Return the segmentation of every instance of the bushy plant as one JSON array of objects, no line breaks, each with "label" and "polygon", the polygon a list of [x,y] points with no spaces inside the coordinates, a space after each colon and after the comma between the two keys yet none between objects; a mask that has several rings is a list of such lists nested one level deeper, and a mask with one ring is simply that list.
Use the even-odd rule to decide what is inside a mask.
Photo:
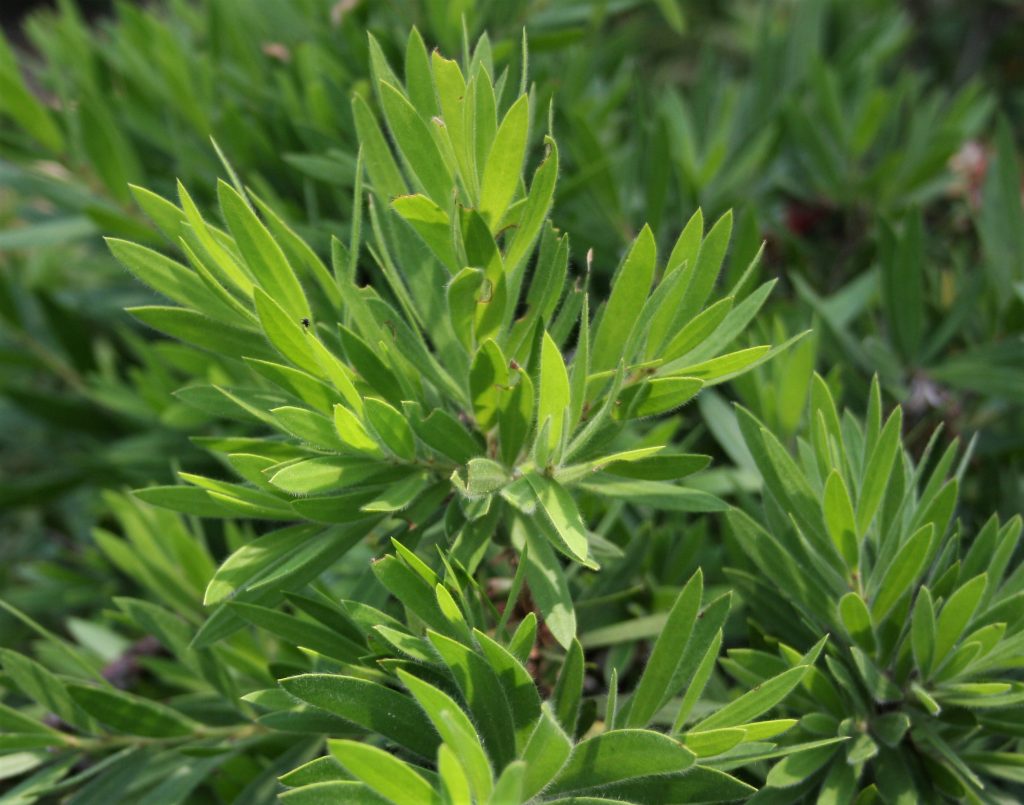
[{"label": "bushy plant", "polygon": [[[729,574],[749,607],[748,622],[764,645],[779,643],[790,657],[815,643],[823,631],[831,635],[821,670],[792,701],[807,736],[842,735],[850,739],[845,745],[824,747],[779,764],[768,777],[769,786],[797,788],[796,797],[818,792],[829,801],[844,802],[879,795],[883,801],[958,799],[997,801],[1020,783],[1020,730],[1013,715],[1024,703],[1024,688],[1020,680],[1023,576],[1013,560],[1019,557],[1020,515],[1003,524],[993,515],[967,546],[955,517],[958,487],[966,464],[957,465],[957,441],[940,451],[934,436],[921,456],[913,460],[901,443],[902,410],[898,407],[883,421],[880,388],[876,381],[864,419],[839,414],[826,381],[815,375],[809,402],[809,430],[794,459],[772,433],[743,408],[737,411],[739,430],[765,482],[763,511],[756,515],[734,509],[727,514],[730,534],[745,561]],[[782,661],[761,649],[732,652],[725,666],[736,679],[752,685]]]},{"label": "bushy plant", "polygon": [[[0,773],[9,801],[578,803],[1014,801],[1021,796],[1021,630],[1019,386],[1021,203],[1011,107],[989,82],[950,91],[926,62],[904,69],[937,32],[888,0],[685,6],[674,2],[259,4],[118,4],[115,18],[87,24],[69,3],[29,33],[43,60],[31,71],[4,49],[0,63],[4,195],[0,305],[5,429],[0,517],[15,526],[7,560],[0,583]],[[1009,111],[985,144],[994,99]]]},{"label": "bushy plant", "polygon": [[354,275],[362,230],[357,225],[349,245],[333,241],[331,270],[264,204],[221,182],[219,192],[226,232],[203,220],[183,187],[179,206],[140,190],[140,201],[165,231],[181,239],[190,267],[125,241],[110,241],[113,252],[133,273],[184,307],[146,306],[131,311],[147,324],[219,355],[231,368],[224,382],[182,388],[180,399],[220,416],[254,422],[243,442],[225,435],[206,442],[240,476],[242,483],[185,473],[185,484],[140,491],[142,499],[192,514],[351,524],[358,532],[396,518],[430,538],[450,541],[452,557],[473,573],[495,539],[527,554],[526,576],[552,633],[567,647],[574,634],[572,605],[557,553],[594,570],[616,546],[591,542],[573,492],[672,511],[711,511],[725,505],[713,495],[674,483],[704,467],[707,457],[668,450],[669,432],[644,438],[646,419],[675,410],[700,392],[772,357],[767,344],[728,351],[766,299],[772,283],[752,286],[753,263],[726,297],[706,307],[728,243],[732,218],[725,216],[705,235],[699,212],[684,229],[663,268],[658,266],[653,233],[643,229],[617,269],[608,299],[592,317],[587,275],[569,276],[569,243],[547,221],[559,166],[554,139],[526,191],[521,182],[532,113],[528,94],[520,94],[497,115],[490,66],[478,50],[465,75],[456,63],[428,53],[414,35],[402,84],[371,41],[377,87],[395,156],[363,100],[354,102],[368,179],[369,251],[384,282],[359,288]]}]

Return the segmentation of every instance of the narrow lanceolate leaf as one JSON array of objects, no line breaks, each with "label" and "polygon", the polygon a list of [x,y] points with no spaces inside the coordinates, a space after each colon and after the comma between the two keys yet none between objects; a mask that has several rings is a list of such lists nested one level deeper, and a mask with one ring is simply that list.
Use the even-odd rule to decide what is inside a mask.
[{"label": "narrow lanceolate leaf", "polygon": [[177,711],[158,702],[109,688],[101,688],[82,685],[72,685],[67,688],[72,698],[82,709],[102,723],[118,731],[131,735],[153,738],[168,738],[189,736],[200,730],[199,726]]},{"label": "narrow lanceolate leaf", "polygon": [[574,734],[579,717],[582,701],[584,678],[584,656],[582,647],[578,640],[573,639],[558,675],[551,699],[555,714],[563,728],[570,735]]},{"label": "narrow lanceolate leaf", "polygon": [[493,232],[499,223],[517,189],[520,180],[527,142],[530,113],[528,95],[522,95],[508,111],[497,132],[484,167],[481,187],[480,210]]},{"label": "narrow lanceolate leaf", "polygon": [[197,274],[184,265],[141,245],[114,238],[106,238],[107,245],[116,259],[137,277],[155,290],[179,304],[196,309],[228,325],[244,327],[249,324],[212,292]]},{"label": "narrow lanceolate leaf", "polygon": [[447,796],[446,802],[457,803],[472,803],[472,793],[470,784],[461,763],[456,754],[447,744],[442,744],[439,750],[437,761],[438,776]]},{"label": "narrow lanceolate leaf", "polygon": [[605,472],[612,475],[639,480],[677,480],[706,468],[711,460],[710,456],[698,454],[686,454],[658,453],[660,454],[625,460],[613,456],[611,461],[602,467]]},{"label": "narrow lanceolate leaf", "polygon": [[744,694],[738,699],[726,705],[694,726],[694,731],[703,731],[746,724],[777,705],[802,681],[810,670],[810,666],[796,666],[766,681],[756,688]]},{"label": "narrow lanceolate leaf", "polygon": [[403,406],[417,437],[430,448],[459,464],[465,464],[473,457],[483,452],[483,447],[467,429],[453,414],[441,409],[436,409],[423,419],[419,405],[406,401]]},{"label": "narrow lanceolate leaf", "polygon": [[877,511],[889,482],[899,448],[902,424],[902,410],[898,408],[893,411],[885,425],[866,465],[861,491],[857,504],[857,531],[859,536],[864,536]]},{"label": "narrow lanceolate leaf", "polygon": [[727,211],[715,223],[704,239],[695,263],[688,264],[683,270],[691,272],[691,278],[682,304],[676,314],[675,325],[680,327],[694,317],[704,305],[711,293],[722,266],[731,236],[732,230],[733,216],[731,211]]},{"label": "narrow lanceolate leaf", "polygon": [[265,607],[234,601],[228,605],[234,613],[250,623],[278,636],[296,646],[309,649],[342,662],[357,663],[364,651],[363,647],[340,635],[322,624],[305,620]]},{"label": "narrow lanceolate leaf", "polygon": [[571,495],[561,484],[544,476],[530,472],[526,477],[536,496],[541,511],[556,531],[561,548],[582,563],[587,561],[589,547],[586,529],[579,511]]},{"label": "narrow lanceolate leaf", "polygon": [[508,363],[499,346],[492,340],[486,340],[480,346],[470,368],[469,382],[475,417],[480,428],[485,431],[493,427],[497,422],[502,406],[502,389],[508,387],[510,381]]},{"label": "narrow lanceolate leaf", "polygon": [[527,525],[513,530],[513,539],[522,556],[525,547],[526,578],[532,595],[549,630],[563,648],[569,648],[576,633],[575,613],[565,574],[557,556],[546,539],[533,528]]},{"label": "narrow lanceolate leaf", "polygon": [[803,782],[826,764],[836,753],[835,745],[830,745],[820,746],[791,754],[773,767],[766,781],[768,786],[774,788],[787,788]]},{"label": "narrow lanceolate leaf", "polygon": [[557,461],[559,457],[557,452],[562,441],[565,415],[570,403],[570,385],[567,371],[560,351],[550,335],[545,331],[542,342],[540,384],[537,417],[538,426],[542,428],[547,422],[547,441],[545,453]]},{"label": "narrow lanceolate leaf", "polygon": [[552,794],[588,790],[635,778],[683,772],[695,764],[695,755],[680,743],[665,735],[647,730],[625,729],[605,733],[581,742],[575,749],[569,761],[546,793]]},{"label": "narrow lanceolate leaf", "polygon": [[859,545],[857,535],[857,528],[852,504],[845,484],[838,470],[833,470],[826,481],[823,498],[823,507],[827,529],[832,540],[849,571],[857,570],[859,562]]},{"label": "narrow lanceolate leaf", "polygon": [[448,270],[453,273],[459,269],[452,241],[450,220],[447,213],[433,201],[420,194],[399,196],[392,203],[392,207],[415,231]]},{"label": "narrow lanceolate leaf", "polygon": [[631,727],[645,727],[661,707],[675,692],[670,688],[673,678],[686,650],[703,594],[702,573],[698,570],[679,594],[669,614],[666,623],[657,640],[631,701],[626,726]]},{"label": "narrow lanceolate leaf", "polygon": [[347,447],[356,452],[377,456],[382,456],[383,452],[377,442],[369,433],[355,414],[343,405],[337,403],[334,407],[334,425],[338,436]]},{"label": "narrow lanceolate leaf", "polygon": [[867,651],[873,651],[875,643],[870,613],[863,599],[855,592],[849,592],[840,599],[838,609],[840,618],[844,627],[856,643]]},{"label": "narrow lanceolate leaf", "polygon": [[278,356],[271,347],[259,337],[254,338],[252,331],[223,324],[195,311],[171,306],[141,306],[127,308],[127,312],[146,325],[162,333],[215,354],[240,359],[246,357],[274,360]]},{"label": "narrow lanceolate leaf", "polygon": [[440,801],[429,782],[409,765],[381,749],[367,744],[349,740],[332,740],[327,744],[331,754],[353,775],[378,794],[395,803],[404,801],[421,802],[427,805],[440,805]]},{"label": "narrow lanceolate leaf", "polygon": [[366,102],[359,94],[354,94],[352,100],[352,109],[359,141],[367,171],[373,191],[383,203],[408,192],[408,187],[374,116]]},{"label": "narrow lanceolate leaf", "polygon": [[368,680],[334,674],[305,674],[280,680],[281,687],[296,698],[339,716],[365,729],[370,730],[423,757],[432,759],[440,742],[440,738],[419,706],[409,697],[392,689]]},{"label": "narrow lanceolate leaf", "polygon": [[453,187],[452,177],[428,127],[412,105],[398,89],[383,81],[380,84],[381,101],[388,124],[403,159],[420,185],[431,199],[443,209],[447,209]]},{"label": "narrow lanceolate leaf", "polygon": [[665,377],[647,380],[627,387],[619,396],[616,417],[642,418],[666,413],[680,407],[694,397],[704,385],[704,380],[691,377]]},{"label": "narrow lanceolate leaf", "polygon": [[9,116],[32,137],[53,153],[58,153],[64,148],[64,139],[60,129],[44,104],[30,88],[20,74],[18,62],[5,37],[0,36],[0,112]]},{"label": "narrow lanceolate leaf", "polygon": [[272,532],[245,544],[224,560],[208,584],[203,602],[206,607],[220,603],[238,591],[245,588],[298,551],[318,530],[317,526],[304,525],[289,527]]},{"label": "narrow lanceolate leaf", "polygon": [[505,261],[507,270],[515,277],[523,264],[540,233],[553,200],[559,165],[558,149],[552,137],[545,137],[545,145],[549,151],[543,162],[536,170],[512,242],[507,251]]},{"label": "narrow lanceolate leaf", "polygon": [[522,758],[528,764],[523,787],[523,796],[527,798],[532,797],[550,783],[564,766],[572,751],[572,742],[546,704],[522,754]]},{"label": "narrow lanceolate leaf", "polygon": [[382,400],[375,398],[369,398],[364,401],[367,419],[382,443],[399,458],[409,461],[414,460],[416,453],[415,440],[410,426],[407,419],[396,409]]},{"label": "narrow lanceolate leaf", "polygon": [[938,619],[936,627],[936,640],[934,648],[934,662],[936,666],[943,661],[959,640],[970,622],[988,586],[988,576],[984,573],[975,577],[964,584],[952,594],[944,605]]},{"label": "narrow lanceolate leaf", "polygon": [[402,511],[410,507],[427,489],[431,483],[430,477],[425,471],[411,474],[404,479],[386,487],[370,500],[360,507],[361,511],[368,512],[390,513]]},{"label": "narrow lanceolate leaf", "polygon": [[614,368],[622,357],[622,351],[634,322],[648,295],[654,274],[656,259],[656,242],[650,228],[645,226],[634,242],[613,282],[611,294],[603,312],[595,335],[591,352],[591,372],[607,371]]},{"label": "narrow lanceolate leaf", "polygon": [[477,653],[460,642],[431,631],[427,636],[453,675],[457,684],[473,715],[489,753],[499,768],[513,760],[516,754],[514,717],[503,685],[491,664]]},{"label": "narrow lanceolate leaf", "polygon": [[223,215],[243,257],[258,284],[297,322],[309,315],[309,307],[301,286],[283,251],[243,197],[227,183],[220,181],[218,185],[218,195]]},{"label": "narrow lanceolate leaf", "polygon": [[[655,312],[649,329],[647,358],[653,358],[657,356],[668,339],[672,338],[683,329],[676,321],[682,297],[689,285],[688,280],[676,285],[672,297]],[[680,234],[669,256],[665,270],[665,278],[686,267],[695,265],[701,246],[704,224],[702,211],[698,209],[692,216]]]},{"label": "narrow lanceolate leaf", "polygon": [[467,715],[451,697],[439,689],[403,670],[398,670],[399,677],[425,712],[442,738],[460,757],[477,800],[486,802],[493,788],[493,773],[488,759],[475,728]]},{"label": "narrow lanceolate leaf", "polygon": [[378,462],[358,457],[318,457],[287,465],[272,475],[269,480],[275,486],[284,491],[298,495],[307,495],[355,486],[371,480],[382,482],[392,482],[408,474],[404,468],[391,468]]},{"label": "narrow lanceolate leaf", "polygon": [[936,637],[936,624],[934,607],[931,595],[927,587],[922,587],[919,592],[913,610],[911,625],[911,643],[915,663],[922,678],[928,679],[932,663],[933,649]]},{"label": "narrow lanceolate leaf", "polygon": [[486,278],[484,272],[479,269],[467,267],[458,272],[447,287],[447,298],[449,317],[455,334],[469,353],[473,350],[475,341],[475,323],[477,310]]},{"label": "narrow lanceolate leaf", "polygon": [[[321,373],[320,367],[309,344],[316,337],[304,328],[302,318],[292,316],[269,294],[258,286],[253,289],[253,296],[258,317],[268,340],[281,354],[297,367],[318,377]],[[258,356],[257,352],[253,351],[246,354],[253,356]]]},{"label": "narrow lanceolate leaf", "polygon": [[467,190],[471,200],[475,205],[479,191],[475,167],[475,159],[470,157],[470,147],[463,110],[466,106],[466,81],[457,62],[443,57],[436,49],[431,58],[435,90],[440,104],[441,118],[457,162],[460,174],[469,186]]},{"label": "narrow lanceolate leaf", "polygon": [[935,528],[930,522],[916,531],[903,545],[897,553],[883,576],[871,607],[872,620],[878,625],[883,620],[904,595],[908,593],[923,570],[928,558],[928,550]]}]

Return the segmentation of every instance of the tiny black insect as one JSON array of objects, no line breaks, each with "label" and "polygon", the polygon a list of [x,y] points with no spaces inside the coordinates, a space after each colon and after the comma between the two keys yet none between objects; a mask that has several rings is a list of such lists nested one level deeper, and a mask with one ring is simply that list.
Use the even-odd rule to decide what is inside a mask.
[{"label": "tiny black insect", "polygon": [[310,319],[305,317],[301,320],[301,323],[303,327],[308,329],[310,325]]}]

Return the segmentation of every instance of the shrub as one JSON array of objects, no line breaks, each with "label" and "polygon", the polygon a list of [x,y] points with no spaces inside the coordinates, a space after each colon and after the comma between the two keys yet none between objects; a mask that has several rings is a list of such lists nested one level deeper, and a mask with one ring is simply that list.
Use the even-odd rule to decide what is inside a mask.
[{"label": "shrub", "polygon": [[233,369],[231,382],[189,386],[178,397],[218,416],[252,421],[275,435],[207,442],[242,479],[241,483],[185,473],[186,485],[155,487],[138,493],[146,501],[194,514],[342,524],[359,534],[397,517],[433,541],[445,534],[453,558],[473,573],[494,540],[527,551],[526,576],[550,629],[566,648],[574,636],[572,605],[557,553],[594,570],[616,547],[590,541],[573,490],[596,499],[622,499],[668,511],[718,511],[725,505],[711,494],[672,483],[703,468],[708,457],[668,451],[665,436],[655,435],[639,447],[649,418],[675,410],[700,392],[770,358],[776,350],[764,345],[728,351],[768,296],[772,282],[752,289],[753,263],[726,297],[706,307],[729,240],[731,217],[725,216],[704,236],[701,214],[694,216],[659,271],[653,234],[643,229],[617,270],[608,299],[591,321],[588,277],[569,277],[569,242],[546,221],[559,165],[554,139],[526,191],[519,190],[532,111],[524,92],[499,117],[489,69],[478,53],[464,76],[456,63],[420,49],[400,84],[372,42],[378,90],[397,160],[364,102],[355,101],[369,186],[370,251],[389,295],[354,281],[361,229],[356,226],[349,246],[333,241],[331,270],[263,203],[222,182],[218,188],[226,232],[203,220],[183,187],[180,207],[140,190],[139,199],[165,231],[181,238],[191,268],[124,240],[111,242],[112,251],[136,275],[184,307],[150,306],[131,310],[142,321],[212,352]]},{"label": "shrub", "polygon": [[[138,454],[98,456],[79,476],[104,491],[89,541],[54,553],[69,563],[31,566],[43,583],[0,602],[17,636],[1,649],[0,772],[17,801],[286,802],[806,802],[1010,801],[1021,794],[1020,515],[986,518],[984,480],[967,485],[983,440],[945,445],[919,395],[941,381],[984,397],[962,420],[973,431],[991,408],[1012,412],[1018,299],[1012,266],[1020,206],[1011,131],[1003,124],[974,239],[931,238],[942,202],[943,162],[988,117],[989,96],[970,88],[951,102],[913,77],[893,89],[884,69],[909,30],[900,14],[853,15],[835,3],[806,3],[800,24],[776,27],[786,8],[765,16],[753,68],[780,79],[777,96],[727,86],[724,107],[707,97],[659,96],[656,80],[624,104],[608,86],[630,87],[617,60],[656,12],[615,7],[626,31],[611,50],[574,59],[571,69],[529,83],[526,38],[469,41],[494,8],[475,4],[461,27],[445,4],[424,3],[428,34],[464,54],[450,61],[382,7],[340,10],[380,22],[343,76],[304,3],[275,10],[309,40],[268,74],[296,76],[302,99],[284,78],[264,111],[275,141],[311,149],[287,168],[245,151],[259,127],[214,152],[228,180],[204,164],[172,194],[157,157],[155,189],[126,185],[116,169],[95,197],[128,193],[152,224],[117,204],[108,245],[115,259],[167,301],[130,307],[134,319],[172,340],[120,330],[118,346],[89,354],[87,324],[13,283],[0,308],[19,334],[39,309],[63,351],[33,350],[32,358],[76,390]],[[167,18],[123,8],[110,68],[131,86],[68,90],[91,100],[79,123],[122,106],[131,125],[104,124],[95,130],[127,139],[146,129],[156,88],[185,80],[181,60],[121,74],[146,39],[184,42],[237,7],[213,0],[207,20],[183,3]],[[759,247],[764,200],[791,198],[847,225],[871,219],[871,231],[839,239],[851,249],[827,278],[812,271],[836,241],[803,233]],[[678,199],[707,200],[716,213],[753,180],[744,216],[694,214],[674,241],[631,224],[638,209],[660,220]],[[951,272],[930,260],[947,241],[984,261],[992,287],[950,303]],[[98,55],[87,29],[66,6],[47,50],[50,65]],[[67,134],[25,90],[16,96],[22,133],[59,151]],[[595,9],[586,2],[530,13],[548,46]],[[253,43],[217,37],[191,69],[234,72]],[[807,313],[774,294],[778,262],[791,252],[800,264],[786,278],[823,324],[807,338]],[[196,133],[218,109],[200,83],[181,107]],[[59,420],[74,407],[22,389],[8,396]],[[637,134],[606,150],[628,112],[656,110]],[[331,160],[346,167],[343,181],[313,189],[310,179]],[[351,156],[328,150],[336,127],[353,134]],[[687,23],[672,2],[657,5],[677,35]],[[568,112],[549,105],[555,78],[565,79]],[[93,415],[80,417],[88,446],[105,438]],[[352,89],[351,114],[317,95]],[[838,353],[849,359],[822,378],[813,369]],[[883,389],[910,402],[884,416]],[[867,395],[863,419],[836,403]],[[78,482],[59,476],[38,497]],[[267,73],[256,67],[241,83],[253,88]],[[141,366],[126,372],[117,361],[130,352]],[[820,117],[829,143],[806,129]],[[719,31],[712,10],[693,17]],[[400,78],[388,57],[405,53]]]},{"label": "shrub", "polygon": [[[1024,703],[1024,690],[1014,674],[1020,657],[1022,575],[1009,567],[1018,550],[1021,517],[1003,524],[993,515],[964,551],[960,529],[953,521],[964,463],[956,467],[956,441],[935,457],[936,439],[915,462],[900,444],[902,410],[896,408],[883,423],[880,390],[876,382],[864,420],[839,415],[826,382],[816,375],[809,405],[810,434],[795,462],[767,429],[742,408],[738,412],[738,425],[765,481],[764,510],[757,518],[735,509],[727,513],[730,534],[750,563],[729,573],[750,609],[749,620],[763,642],[785,644],[790,655],[814,644],[823,631],[831,634],[823,673],[800,694],[801,729],[811,736],[843,734],[851,739],[844,746],[823,748],[777,766],[768,783],[817,790],[838,801],[850,801],[861,791],[874,790],[886,801],[990,796],[1018,776],[1003,764],[1010,761],[1019,731],[998,712]],[[752,684],[772,666],[770,654],[745,650],[731,656],[726,668],[745,684]]]}]

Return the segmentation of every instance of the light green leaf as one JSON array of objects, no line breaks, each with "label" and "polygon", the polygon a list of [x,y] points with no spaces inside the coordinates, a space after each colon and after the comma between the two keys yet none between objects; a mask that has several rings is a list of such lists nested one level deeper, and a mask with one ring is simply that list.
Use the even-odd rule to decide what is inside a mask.
[{"label": "light green leaf", "polygon": [[557,462],[562,441],[565,415],[570,403],[570,387],[568,375],[561,352],[549,334],[545,332],[542,339],[541,356],[540,386],[538,391],[537,418],[539,426],[548,423],[546,452]]},{"label": "light green leaf", "polygon": [[508,363],[500,348],[494,341],[488,339],[480,345],[471,367],[469,382],[475,417],[482,430],[488,430],[496,425],[503,398],[502,391],[509,387],[509,376]]},{"label": "light green leaf", "polygon": [[[616,417],[626,417],[639,418],[660,415],[678,408],[693,398],[700,391],[704,384],[703,380],[691,377],[665,377],[651,379],[626,387],[619,395],[619,405],[616,409]],[[636,397],[641,398],[634,404]]]},{"label": "light green leaf", "polygon": [[388,486],[371,500],[365,503],[360,507],[362,511],[367,512],[393,513],[405,510],[412,505],[431,484],[431,477],[425,472],[411,474],[402,480]]},{"label": "light green leaf", "polygon": [[218,196],[222,212],[229,228],[246,263],[260,287],[267,292],[294,321],[298,322],[311,314],[301,286],[283,251],[243,197],[222,179],[218,183]]},{"label": "light green leaf", "polygon": [[420,185],[431,199],[443,209],[448,207],[454,185],[445,160],[438,149],[431,131],[412,105],[400,91],[385,81],[381,81],[379,85],[381,101],[388,125],[403,160]]},{"label": "light green leaf", "polygon": [[592,789],[635,778],[678,773],[688,769],[695,764],[695,755],[681,744],[665,735],[647,730],[629,729],[608,732],[586,740],[577,745],[570,759],[546,793],[553,794]]},{"label": "light green leaf", "polygon": [[902,426],[902,411],[897,407],[890,416],[884,427],[865,467],[862,486],[857,504],[857,512],[856,519],[858,536],[863,537],[875,515],[889,485],[894,464],[900,445],[900,438]]},{"label": "light green leaf", "polygon": [[408,37],[406,45],[404,69],[405,83],[413,104],[423,118],[428,119],[437,114],[437,103],[432,78],[430,60],[422,37],[417,29],[413,27]]},{"label": "light green leaf", "polygon": [[473,791],[478,801],[487,801],[493,789],[493,776],[491,767],[476,730],[468,717],[455,701],[444,692],[399,668],[397,674],[427,715],[442,738],[456,753],[462,762]]},{"label": "light green leaf", "polygon": [[835,755],[836,749],[834,745],[816,747],[789,755],[772,768],[766,781],[768,786],[774,788],[787,788],[802,783],[820,769]]},{"label": "light green leaf", "polygon": [[505,803],[518,803],[522,801],[522,794],[525,783],[526,771],[526,764],[522,761],[516,761],[506,766],[495,785],[490,801],[490,805],[505,805]]},{"label": "light green leaf", "polygon": [[371,480],[381,482],[403,478],[408,471],[403,468],[390,468],[384,464],[366,459],[353,457],[321,457],[301,461],[284,466],[270,477],[270,482],[276,487],[292,494],[304,495],[341,489],[361,484]]},{"label": "light green leaf", "polygon": [[428,631],[428,637],[441,658],[448,667],[477,724],[489,755],[495,762],[496,767],[501,768],[514,759],[516,754],[515,726],[509,701],[505,694],[504,685],[488,661],[463,644],[445,636]]},{"label": "light green leaf", "polygon": [[650,228],[645,226],[636,239],[613,281],[611,293],[600,319],[591,352],[591,372],[613,370],[623,356],[622,351],[634,322],[648,295],[654,274],[656,259],[656,242]]},{"label": "light green leaf", "polygon": [[564,659],[551,695],[551,702],[556,718],[568,735],[574,735],[579,717],[582,701],[585,667],[582,645],[574,638]]},{"label": "light green leaf", "polygon": [[447,287],[447,299],[449,316],[453,330],[465,348],[471,352],[475,343],[475,322],[482,289],[485,282],[485,275],[482,270],[468,267],[458,272]]},{"label": "light green leaf", "polygon": [[811,666],[797,666],[765,681],[755,689],[749,691],[696,724],[693,729],[697,731],[703,731],[746,724],[779,704],[798,685],[804,680]]},{"label": "light green leaf", "polygon": [[415,231],[448,270],[454,274],[458,269],[457,260],[452,242],[451,224],[447,213],[433,201],[422,195],[418,194],[397,197],[392,203],[392,207]]},{"label": "light green leaf", "polygon": [[576,633],[576,617],[564,572],[547,539],[523,522],[517,520],[512,536],[516,547],[522,555],[525,545],[528,549],[525,554],[526,576],[533,597],[549,630],[563,648],[569,648]]},{"label": "light green leaf", "polygon": [[559,167],[559,158],[557,146],[553,138],[545,135],[544,142],[548,152],[540,165],[536,170],[511,243],[507,250],[505,262],[507,269],[514,278],[519,276],[529,254],[540,233],[552,204]]},{"label": "light green leaf", "polygon": [[367,744],[349,740],[329,740],[328,750],[351,774],[362,781],[374,791],[394,803],[414,801],[430,805],[440,805],[440,801],[429,782],[409,765],[383,750]]},{"label": "light green leaf", "polygon": [[988,586],[988,575],[983,572],[963,584],[952,594],[943,606],[938,618],[936,628],[936,639],[933,652],[933,662],[935,667],[939,666],[960,639],[974,615]]},{"label": "light green leaf", "polygon": [[527,439],[534,421],[534,387],[529,375],[521,370],[518,374],[518,381],[507,396],[499,411],[498,422],[502,460],[511,465],[516,463]]},{"label": "light green leaf", "polygon": [[559,547],[567,552],[578,561],[584,563],[588,561],[589,544],[586,529],[579,511],[571,495],[560,483],[531,471],[526,477],[540,505],[540,509],[557,532]]},{"label": "light green leaf", "polygon": [[[394,198],[408,193],[408,187],[375,118],[366,101],[358,94],[352,94],[352,110],[356,125],[356,130],[366,168],[373,190],[384,205]],[[357,199],[357,203],[362,203],[362,199]]]},{"label": "light green leaf", "polygon": [[382,456],[383,452],[379,445],[366,429],[356,415],[342,404],[337,404],[333,407],[334,417],[334,425],[336,433],[346,447],[357,452],[375,456]]},{"label": "light green leaf", "polygon": [[698,472],[708,466],[711,460],[710,456],[695,454],[686,454],[660,453],[652,456],[646,456],[632,460],[615,459],[604,466],[604,471],[609,474],[639,480],[676,480]]},{"label": "light green leaf", "polygon": [[371,397],[365,400],[365,411],[368,422],[382,442],[395,456],[407,461],[413,461],[416,456],[416,447],[412,429],[403,414],[387,403],[380,399]]},{"label": "light green leaf", "polygon": [[875,643],[871,615],[863,598],[855,592],[849,592],[840,599],[838,606],[838,611],[841,622],[854,641],[868,652],[874,651]]},{"label": "light green leaf", "polygon": [[563,730],[546,703],[535,728],[522,754],[522,758],[527,766],[523,789],[523,797],[528,798],[534,796],[551,782],[564,766],[572,750],[572,742]]},{"label": "light green leaf", "polygon": [[259,337],[255,337],[251,331],[223,324],[195,311],[174,307],[154,306],[127,307],[127,312],[147,326],[176,339],[218,355],[240,359],[246,357],[274,360],[278,359],[277,353]]},{"label": "light green leaf", "polygon": [[645,727],[674,692],[671,688],[672,681],[685,653],[703,596],[703,576],[699,569],[679,593],[668,616],[665,626],[655,643],[649,659],[629,704],[629,711],[625,727]]},{"label": "light green leaf", "polygon": [[[321,369],[308,342],[317,337],[304,327],[302,318],[290,316],[277,302],[257,285],[253,290],[253,297],[258,317],[263,330],[271,344],[286,358],[299,368],[315,376],[320,376]],[[257,353],[249,352],[248,357],[260,357]]]},{"label": "light green leaf", "polygon": [[833,469],[826,480],[823,497],[823,508],[826,526],[836,549],[843,558],[848,571],[855,571],[859,564],[859,544],[856,525],[852,503],[841,474],[838,470]]},{"label": "light green leaf", "polygon": [[485,163],[481,181],[480,211],[494,232],[517,190],[521,177],[527,142],[530,119],[529,97],[522,94],[507,112],[495,136]]},{"label": "light green leaf", "polygon": [[596,495],[625,500],[635,505],[651,507],[667,511],[700,512],[725,511],[729,506],[718,497],[702,490],[684,487],[661,481],[631,480],[621,480],[596,476],[577,485],[581,488]]},{"label": "light green leaf", "polygon": [[901,547],[889,565],[881,581],[871,606],[872,621],[876,624],[880,624],[902,597],[907,594],[923,570],[928,559],[928,549],[934,533],[934,526],[929,523],[916,531]]},{"label": "light green leaf", "polygon": [[911,640],[913,654],[917,668],[923,679],[929,679],[936,636],[936,626],[935,613],[931,595],[927,587],[920,587],[913,611],[911,625]]}]

